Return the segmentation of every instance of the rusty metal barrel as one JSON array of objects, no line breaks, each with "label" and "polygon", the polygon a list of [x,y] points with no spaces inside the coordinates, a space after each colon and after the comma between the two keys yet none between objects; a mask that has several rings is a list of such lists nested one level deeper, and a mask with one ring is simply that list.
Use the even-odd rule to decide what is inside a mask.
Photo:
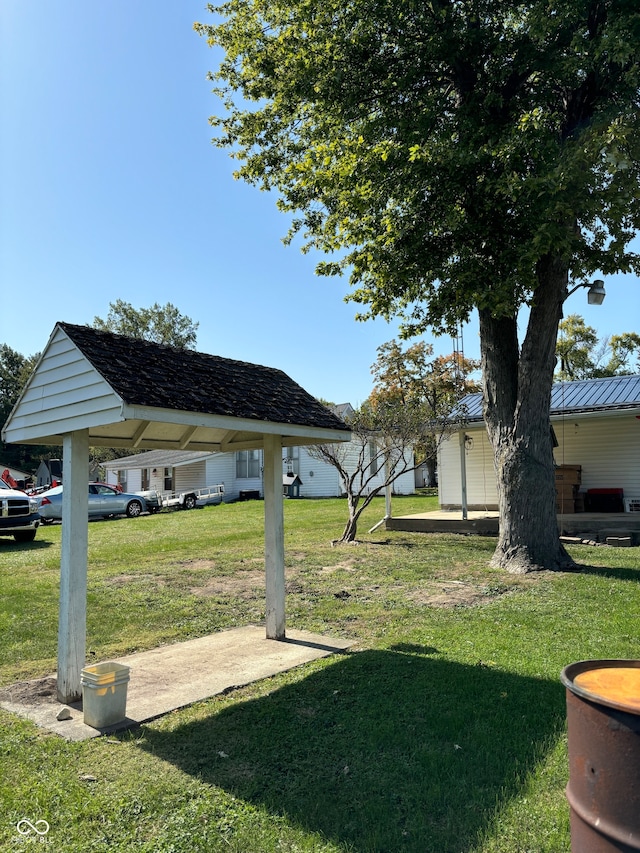
[{"label": "rusty metal barrel", "polygon": [[640,660],[590,660],[573,663],[562,670],[561,679],[566,688],[569,766],[569,781],[566,792],[570,807],[571,853],[635,853],[640,850]]}]

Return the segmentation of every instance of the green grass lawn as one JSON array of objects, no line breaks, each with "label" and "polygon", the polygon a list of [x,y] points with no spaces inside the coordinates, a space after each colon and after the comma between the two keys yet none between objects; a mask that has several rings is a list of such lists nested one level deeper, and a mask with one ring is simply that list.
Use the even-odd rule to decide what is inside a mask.
[{"label": "green grass lawn", "polygon": [[[364,514],[358,544],[332,547],[347,517],[344,500],[285,502],[288,625],[354,640],[353,650],[173,713],[129,733],[73,744],[0,710],[0,850],[137,851],[148,853],[319,851],[447,853],[560,853],[569,850],[565,697],[558,675],[565,664],[587,658],[640,657],[640,549],[571,546],[572,556],[584,567],[580,573],[513,576],[487,567],[496,541],[489,537],[366,532],[385,514],[382,498]],[[89,523],[88,655],[95,661],[264,620],[263,503],[247,502],[189,512]],[[43,528],[30,546],[0,540],[0,686],[51,673],[56,665],[57,605],[61,526]],[[394,515],[435,509],[435,497],[394,498]],[[21,818],[50,823],[45,845],[16,832]]]}]

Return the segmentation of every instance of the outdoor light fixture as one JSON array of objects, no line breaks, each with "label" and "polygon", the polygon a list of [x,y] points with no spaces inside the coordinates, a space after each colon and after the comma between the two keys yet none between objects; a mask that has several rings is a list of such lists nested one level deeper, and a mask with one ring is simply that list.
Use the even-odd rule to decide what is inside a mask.
[{"label": "outdoor light fixture", "polygon": [[595,280],[590,286],[587,294],[588,300],[588,304],[596,305],[600,305],[603,303],[606,293],[603,280]]},{"label": "outdoor light fixture", "polygon": [[590,283],[582,283],[577,285],[567,292],[565,299],[567,298],[580,288],[588,288],[587,300],[589,305],[600,305],[603,303],[606,293],[603,280],[595,280]]}]

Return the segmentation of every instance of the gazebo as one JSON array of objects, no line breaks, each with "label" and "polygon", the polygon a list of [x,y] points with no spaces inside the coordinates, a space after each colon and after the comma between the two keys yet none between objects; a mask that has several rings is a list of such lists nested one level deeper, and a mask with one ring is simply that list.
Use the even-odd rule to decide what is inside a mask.
[{"label": "gazebo", "polygon": [[268,367],[153,343],[86,327],[61,322],[56,325],[38,363],[2,431],[4,442],[63,445],[63,508],[57,678],[58,700],[66,704],[81,698],[80,673],[85,664],[88,531],[87,518],[89,446],[228,452],[261,448],[264,456],[266,638],[280,640],[285,639],[285,610],[282,448],[351,440],[349,427],[284,373]]}]

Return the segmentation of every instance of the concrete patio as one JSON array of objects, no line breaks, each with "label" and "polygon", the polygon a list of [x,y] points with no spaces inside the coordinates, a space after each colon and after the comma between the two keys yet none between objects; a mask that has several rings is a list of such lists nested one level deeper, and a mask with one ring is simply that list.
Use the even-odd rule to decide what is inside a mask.
[{"label": "concrete patio", "polygon": [[[0,689],[0,707],[32,722],[71,741],[79,741],[133,727],[188,705],[288,670],[317,659],[345,652],[354,643],[343,639],[330,638],[303,631],[288,630],[285,640],[266,640],[264,627],[248,626],[220,632],[200,638],[164,646],[112,660],[131,668],[127,693],[126,718],[120,724],[103,729],[96,729],[84,724],[81,702],[64,705],[56,699],[56,674],[35,681],[23,682]],[[63,709],[68,709],[68,717],[59,721],[58,716]]]}]

